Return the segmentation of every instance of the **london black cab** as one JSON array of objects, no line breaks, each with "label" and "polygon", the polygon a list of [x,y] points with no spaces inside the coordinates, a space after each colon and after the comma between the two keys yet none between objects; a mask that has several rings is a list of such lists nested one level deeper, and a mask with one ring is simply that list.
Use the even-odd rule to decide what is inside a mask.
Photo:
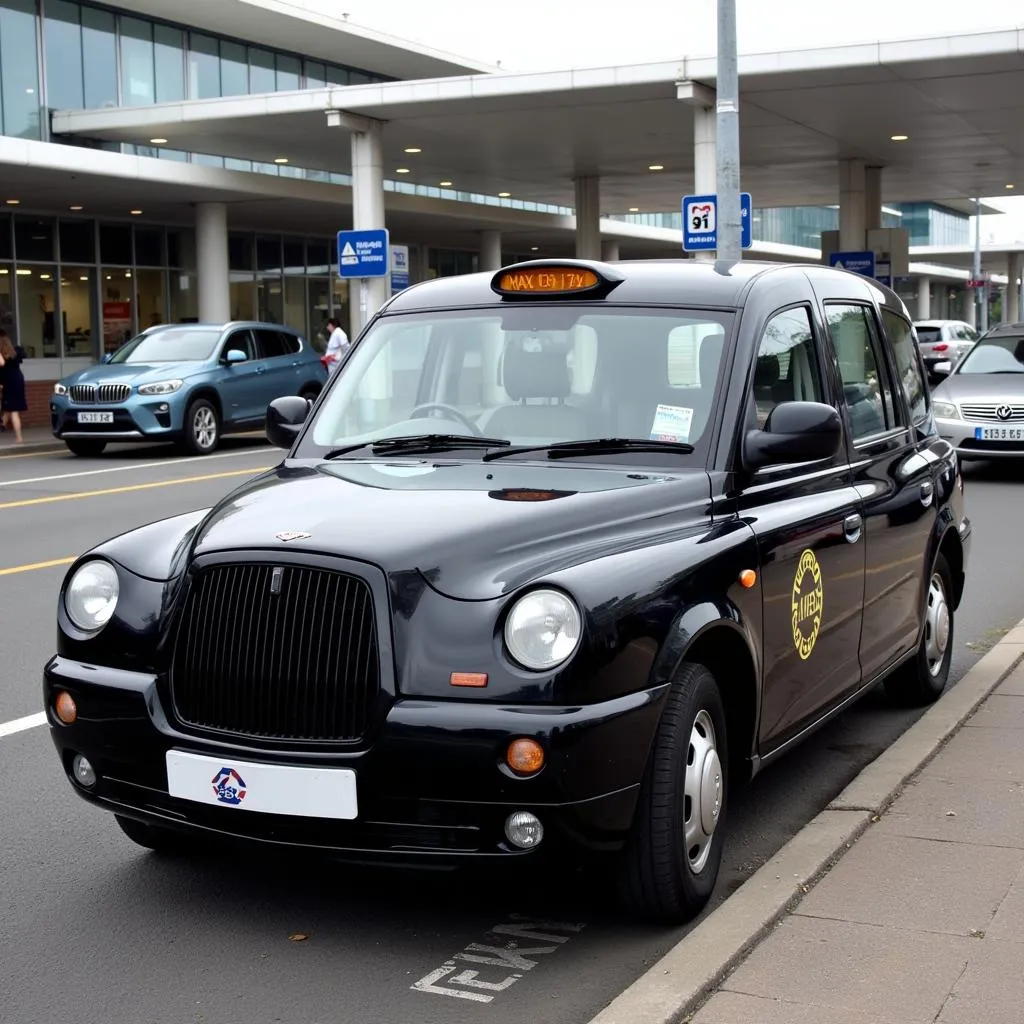
[{"label": "london black cab", "polygon": [[900,702],[934,702],[948,682],[954,615],[963,591],[970,529],[956,454],[937,434],[912,324],[900,299],[873,281],[829,267],[681,262],[540,261],[409,287],[378,311],[314,406],[297,396],[275,400],[267,411],[267,434],[288,456],[208,509],[150,524],[93,548],[72,566],[60,590],[58,654],[45,666],[44,703],[68,780],[82,797],[112,812],[128,837],[151,849],[210,838],[288,845],[358,859],[439,862],[593,853],[614,869],[630,912],[671,922],[693,917],[711,896],[722,853],[730,791],[879,682]]}]

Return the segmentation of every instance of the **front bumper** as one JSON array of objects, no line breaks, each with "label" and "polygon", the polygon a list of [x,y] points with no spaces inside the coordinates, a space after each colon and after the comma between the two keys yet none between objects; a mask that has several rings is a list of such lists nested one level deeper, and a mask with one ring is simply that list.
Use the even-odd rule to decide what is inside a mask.
[{"label": "front bumper", "polygon": [[[140,397],[122,405],[75,405],[64,396],[53,396],[50,401],[51,431],[59,439],[88,439],[113,441],[164,440],[175,440],[182,434],[181,411],[166,397]],[[79,422],[80,412],[93,420],[98,413],[110,422]]]},{"label": "front bumper", "polygon": [[985,422],[936,417],[936,423],[940,436],[954,447],[963,460],[978,459],[1024,458],[1024,422],[1016,421],[1005,423]]},{"label": "front bumper", "polygon": [[[391,706],[369,744],[356,751],[318,749],[270,750],[188,734],[166,715],[155,676],[84,664],[56,657],[44,669],[44,701],[54,741],[71,784],[83,798],[117,814],[221,840],[254,842],[350,857],[410,861],[510,858],[525,855],[506,841],[503,824],[512,811],[532,811],[545,827],[545,841],[526,855],[557,849],[615,850],[621,846],[628,831],[666,690],[663,686],[592,705],[567,707],[398,699]],[[242,762],[354,769],[359,815],[352,821],[270,814],[170,797],[165,756],[170,749]],[[545,747],[546,764],[534,778],[515,777],[501,762],[509,740],[520,736],[536,738]],[[57,691],[67,690],[78,704],[78,720],[68,727],[60,723],[52,710]],[[72,777],[71,761],[76,752],[89,758],[100,778],[90,791]]]}]

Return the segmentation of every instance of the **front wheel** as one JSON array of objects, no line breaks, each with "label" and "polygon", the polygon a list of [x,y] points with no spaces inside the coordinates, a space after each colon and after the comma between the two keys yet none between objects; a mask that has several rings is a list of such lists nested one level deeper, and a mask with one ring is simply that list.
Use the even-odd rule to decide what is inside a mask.
[{"label": "front wheel", "polygon": [[949,675],[953,646],[954,620],[952,576],[947,561],[940,553],[936,558],[925,596],[923,612],[924,621],[920,643],[914,657],[885,680],[886,694],[896,703],[906,706],[922,706],[936,702],[945,690]]},{"label": "front wheel", "polygon": [[627,843],[620,878],[621,894],[629,910],[640,917],[674,923],[686,922],[700,913],[709,900],[717,878],[724,843],[723,832],[728,790],[728,741],[725,715],[720,691],[713,674],[703,665],[685,662],[671,687],[642,785],[632,831]]},{"label": "front wheel", "polygon": [[207,399],[199,398],[191,403],[186,413],[184,425],[184,444],[188,451],[198,455],[210,454],[217,448],[220,438],[220,424],[216,408]]},{"label": "front wheel", "polygon": [[106,446],[106,442],[100,440],[80,439],[66,439],[65,443],[69,451],[73,454],[80,457],[95,457],[102,454]]}]

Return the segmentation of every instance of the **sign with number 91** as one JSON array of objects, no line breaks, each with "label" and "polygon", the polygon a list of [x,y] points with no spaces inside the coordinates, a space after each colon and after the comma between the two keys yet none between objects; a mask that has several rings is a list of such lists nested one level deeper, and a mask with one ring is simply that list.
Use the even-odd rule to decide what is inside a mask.
[{"label": "sign with number 91", "polygon": [[711,233],[716,231],[716,209],[715,204],[711,203],[694,202],[687,205],[687,219],[689,231],[695,233]]}]

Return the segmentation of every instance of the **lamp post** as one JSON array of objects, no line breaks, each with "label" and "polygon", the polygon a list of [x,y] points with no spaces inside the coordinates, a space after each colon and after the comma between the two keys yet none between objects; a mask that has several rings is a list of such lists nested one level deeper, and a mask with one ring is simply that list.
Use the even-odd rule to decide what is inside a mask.
[{"label": "lamp post", "polygon": [[736,14],[736,0],[717,0],[717,38],[718,44],[716,86],[717,94],[716,190],[717,194],[717,259],[736,262],[741,259],[740,153],[739,148],[739,98]]}]

